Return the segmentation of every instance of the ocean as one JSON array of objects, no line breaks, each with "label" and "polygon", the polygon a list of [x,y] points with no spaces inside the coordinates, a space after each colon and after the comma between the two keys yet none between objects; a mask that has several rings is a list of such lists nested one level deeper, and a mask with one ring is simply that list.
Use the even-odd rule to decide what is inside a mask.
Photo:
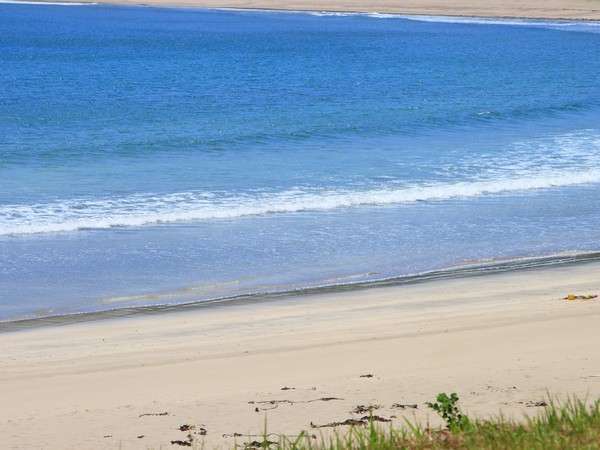
[{"label": "ocean", "polygon": [[600,24],[593,22],[470,19],[392,15],[184,9],[0,2],[0,321],[195,302],[418,276],[467,265],[475,267],[547,257],[558,258],[600,251]]}]

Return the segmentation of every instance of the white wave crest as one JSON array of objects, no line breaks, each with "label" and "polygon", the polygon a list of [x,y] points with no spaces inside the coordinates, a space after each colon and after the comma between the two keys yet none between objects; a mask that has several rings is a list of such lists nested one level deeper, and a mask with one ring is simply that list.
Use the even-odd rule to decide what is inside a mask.
[{"label": "white wave crest", "polygon": [[592,183],[600,183],[600,169],[576,172],[546,172],[533,176],[523,176],[515,178],[408,186],[402,187],[394,186],[363,190],[337,190],[295,189],[279,192],[229,195],[195,192],[186,192],[163,195],[134,195],[126,197],[94,200],[79,199],[53,203],[30,205],[0,205],[0,235],[12,235],[71,231],[83,229],[104,228],[123,226],[137,226],[175,222],[238,218],[244,216],[329,210],[352,207],[400,204],[421,201],[436,201],[533,190]]},{"label": "white wave crest", "polygon": [[348,16],[365,15],[362,13],[345,12],[327,11],[307,11],[303,13],[315,16],[326,17],[344,17]]},{"label": "white wave crest", "polygon": [[417,15],[386,14],[382,13],[368,13],[369,17],[382,19],[391,18],[399,18],[409,20],[424,22],[462,24],[500,25],[519,26],[550,28],[562,28],[566,29],[576,27],[580,28],[581,30],[600,31],[600,22],[590,21],[560,20],[551,21],[540,19],[499,19],[480,17],[439,16]]},{"label": "white wave crest", "polygon": [[543,28],[566,31],[571,31],[600,33],[600,21],[586,20],[567,20],[523,19],[498,18],[467,16],[422,15],[394,13],[370,12],[317,11],[301,10],[253,9],[239,8],[213,8],[218,10],[248,12],[261,12],[281,14],[305,14],[322,17],[343,17],[352,16],[365,17],[377,19],[399,19],[423,22],[458,24],[521,26]]},{"label": "white wave crest", "polygon": [[526,26],[565,26],[574,23],[583,23],[581,22],[559,21],[531,20],[523,19],[497,19],[481,17],[453,16],[411,15],[384,13],[367,13],[368,17],[383,19],[391,19],[396,18],[424,22],[442,23],[471,24],[515,25]]}]

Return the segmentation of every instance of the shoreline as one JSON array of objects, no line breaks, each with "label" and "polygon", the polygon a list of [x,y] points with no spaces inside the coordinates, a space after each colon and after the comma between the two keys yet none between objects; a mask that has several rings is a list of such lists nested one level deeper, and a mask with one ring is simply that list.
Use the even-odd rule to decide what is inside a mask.
[{"label": "shoreline", "polygon": [[273,292],[255,292],[180,303],[133,306],[85,312],[79,312],[28,318],[9,319],[0,321],[0,334],[38,328],[50,327],[139,316],[156,315],[251,304],[267,303],[283,299],[296,299],[305,297],[382,288],[434,282],[438,280],[488,276],[501,273],[539,270],[549,267],[557,267],[592,263],[600,260],[600,251],[577,253],[573,251],[535,257],[525,257],[496,260],[492,262],[457,265],[442,269],[429,271],[411,275],[402,275],[370,280],[335,284],[326,284]]},{"label": "shoreline", "polygon": [[302,14],[344,15],[369,16],[376,14],[389,15],[396,16],[400,19],[404,18],[412,20],[419,20],[416,18],[426,18],[457,19],[457,24],[459,19],[489,21],[494,21],[507,22],[512,20],[527,21],[534,21],[542,24],[546,22],[553,21],[564,23],[588,23],[592,24],[596,23],[600,24],[600,9],[597,17],[593,18],[585,18],[573,17],[573,18],[537,16],[493,15],[472,15],[448,12],[443,14],[438,14],[415,12],[403,12],[372,10],[347,10],[325,9],[300,9],[278,8],[219,6],[212,7],[177,5],[165,5],[157,3],[135,3],[125,0],[127,3],[111,0],[101,0],[101,1],[88,4],[93,5],[97,5],[102,4],[116,6],[135,6],[153,8],[172,8],[183,9],[234,12],[252,12]]},{"label": "shoreline", "polygon": [[[131,0],[101,0],[91,1],[69,0],[58,1],[46,0],[9,0],[0,2],[0,4],[44,4],[65,6],[104,5],[167,8],[198,9],[249,12],[298,13],[334,13],[363,15],[374,14],[395,14],[399,16],[415,16],[465,19],[528,20],[551,21],[600,22],[600,9],[591,9],[585,0],[577,1],[583,6],[578,8],[565,0],[555,0],[556,6],[548,8],[538,0],[529,3],[541,3],[535,8],[528,7],[515,2],[513,6],[506,7],[500,2],[491,5],[479,0],[472,0],[465,5],[455,0],[449,4],[432,6],[421,0],[400,3],[395,0],[383,0],[375,5],[351,1],[327,0],[298,2],[288,1],[288,6],[281,6],[281,2],[274,0],[236,0],[230,1],[208,0],[151,0],[147,1]],[[519,12],[523,10],[530,11],[527,13]],[[532,9],[539,12],[534,13]]]},{"label": "shoreline", "polygon": [[[548,21],[567,22],[596,23],[600,23],[600,14],[598,18],[569,18],[507,15],[505,16],[487,16],[446,13],[442,14],[431,14],[416,12],[396,12],[380,11],[358,10],[329,10],[325,9],[313,10],[308,9],[304,10],[296,10],[281,8],[271,8],[267,9],[258,7],[254,8],[220,7],[209,8],[197,7],[190,7],[196,9],[219,10],[225,11],[256,12],[292,13],[302,13],[306,14],[317,13],[323,13],[356,15],[385,14],[393,15],[399,18],[440,18],[455,19],[496,20],[500,21],[521,20],[525,21],[529,20],[543,23]],[[101,4],[122,5],[121,3],[114,3],[107,1],[105,2],[98,2],[93,4]],[[140,3],[135,6],[155,7],[156,6]]]},{"label": "shoreline", "polygon": [[[227,447],[251,440],[248,435],[261,433],[266,419],[270,432],[291,434],[310,429],[310,423],[322,424],[349,419],[357,405],[382,405],[376,413],[400,425],[405,417],[437,425],[435,415],[423,405],[439,392],[458,392],[464,409],[471,417],[488,417],[499,412],[516,419],[540,412],[540,408],[530,405],[546,398],[548,392],[562,399],[569,394],[592,400],[600,396],[600,359],[593,357],[599,337],[600,299],[565,301],[566,294],[600,294],[600,261],[585,262],[418,283],[287,298],[252,304],[242,303],[226,308],[209,308],[31,329],[0,335],[0,345],[5,351],[0,362],[0,393],[6,405],[0,412],[0,432],[8,448],[112,449],[117,448],[140,449],[170,447],[170,441],[186,437],[178,428],[186,423],[208,431],[196,441],[212,447]],[[395,404],[417,404],[418,408],[398,409]]]}]

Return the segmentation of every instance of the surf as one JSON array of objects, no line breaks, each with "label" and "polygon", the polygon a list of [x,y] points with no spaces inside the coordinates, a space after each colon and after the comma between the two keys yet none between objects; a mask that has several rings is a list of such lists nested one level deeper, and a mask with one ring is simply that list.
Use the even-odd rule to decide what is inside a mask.
[{"label": "surf", "polygon": [[235,194],[204,192],[183,192],[158,195],[134,195],[123,197],[96,199],[75,199],[36,205],[0,205],[0,235],[12,235],[63,232],[118,227],[132,227],[156,224],[227,219],[276,214],[328,211],[344,208],[396,205],[472,198],[509,193],[526,192],[585,184],[600,183],[600,168],[584,171],[563,172],[556,170],[510,178],[401,186],[389,185],[367,190],[298,188],[277,192],[250,192]]}]

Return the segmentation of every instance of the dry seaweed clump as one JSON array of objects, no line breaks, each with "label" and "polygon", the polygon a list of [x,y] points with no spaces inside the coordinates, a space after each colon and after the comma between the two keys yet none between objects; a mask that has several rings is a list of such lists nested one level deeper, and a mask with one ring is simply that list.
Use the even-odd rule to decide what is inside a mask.
[{"label": "dry seaweed clump", "polygon": [[598,295],[594,294],[580,295],[572,294],[568,294],[567,296],[562,299],[565,300],[569,301],[578,300],[587,300],[594,299],[598,297]]}]

